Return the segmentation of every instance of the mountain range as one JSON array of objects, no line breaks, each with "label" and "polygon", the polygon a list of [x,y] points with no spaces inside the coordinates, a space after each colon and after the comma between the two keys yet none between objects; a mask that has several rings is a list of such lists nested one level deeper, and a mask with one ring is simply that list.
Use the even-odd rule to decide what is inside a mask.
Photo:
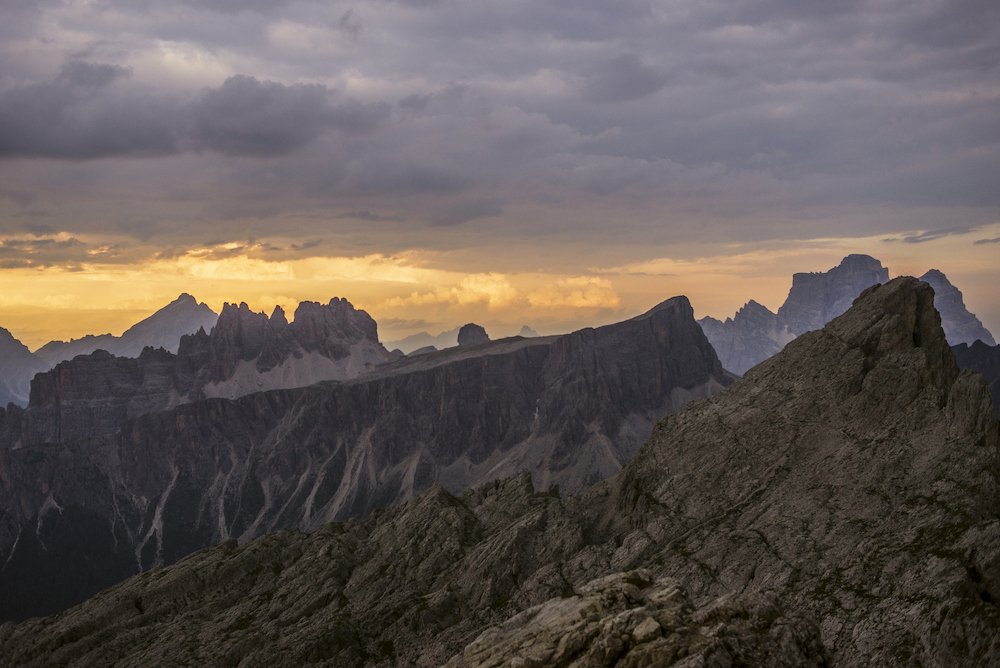
[{"label": "mountain range", "polygon": [[191,295],[184,293],[175,300],[145,319],[132,326],[119,337],[108,334],[86,336],[66,342],[51,341],[32,353],[5,329],[0,328],[0,407],[10,402],[23,407],[28,403],[31,381],[37,373],[47,370],[64,361],[101,350],[120,357],[137,358],[147,346],[176,352],[182,336],[196,332],[200,329],[211,330],[219,316],[203,303],[198,303]]},{"label": "mountain range", "polygon": [[[711,395],[732,382],[695,320],[688,299],[678,296],[629,321],[561,336],[484,340],[475,335],[468,345],[416,357],[395,357],[378,344],[375,322],[343,300],[301,304],[291,324],[278,309],[270,317],[227,304],[213,330],[182,338],[177,354],[147,348],[136,360],[97,353],[62,363],[34,379],[29,406],[0,412],[0,576],[0,618],[13,619],[60,610],[133,573],[172,562],[200,548],[233,538],[242,541],[284,528],[308,530],[411,499],[436,484],[455,492],[525,470],[539,486],[576,490],[619,471],[649,434],[656,420],[683,407],[690,399]],[[316,379],[305,375],[326,368],[344,370],[340,380],[287,389]],[[259,387],[261,378],[288,386]]]},{"label": "mountain range", "polygon": [[[889,272],[878,260],[868,255],[847,255],[839,265],[826,272],[798,273],[793,275],[791,288],[785,301],[776,314],[752,299],[733,316],[723,321],[710,317],[703,318],[699,321],[726,369],[739,375],[780,351],[789,341],[806,332],[818,329],[847,310],[855,298],[870,286],[889,281]],[[997,343],[975,315],[967,310],[961,292],[951,284],[942,272],[932,269],[919,278],[935,289],[935,307],[939,310],[945,332],[951,345],[980,341],[992,346]]]},{"label": "mountain range", "polygon": [[[0,626],[0,653],[15,665],[284,665],[454,666],[996,665],[1000,660],[1000,509],[1000,431],[983,377],[958,368],[927,284],[905,276],[865,290],[848,310],[821,329],[802,334],[727,389],[661,421],[633,460],[614,476],[570,496],[528,475],[500,479],[460,495],[439,486],[406,503],[354,520],[323,525],[310,534],[287,530],[244,543],[230,540],[164,569],[143,573],[56,617]],[[249,440],[258,448],[261,419],[247,419],[284,404],[292,394],[272,391],[237,400],[195,403],[147,420],[178,434],[160,448],[142,419],[123,430],[133,442],[116,450],[122,467],[149,448],[164,473],[137,469],[122,480],[172,479],[173,497],[190,488],[188,468],[169,456],[197,441],[201,468]],[[635,362],[623,367],[621,377],[637,377],[649,366],[661,369],[640,386],[683,368],[700,368],[687,357],[703,348],[685,302],[674,300],[645,318],[623,325],[650,333]],[[561,391],[590,388],[589,368],[605,364],[590,346],[605,340],[608,355],[623,342],[605,330],[586,331],[548,341],[544,358],[530,360],[563,380]],[[538,345],[509,340],[392,363],[429,366],[433,359],[493,350],[463,363],[499,371],[505,354],[542,355]],[[80,508],[54,500],[60,492],[36,490],[47,510],[25,525],[23,539],[35,545]],[[273,436],[289,452],[264,481],[315,455],[294,444],[308,434],[290,425]],[[153,519],[216,517],[209,508],[167,504],[145,511]],[[218,414],[237,412],[244,420],[225,448],[211,445]],[[454,425],[438,424],[433,433],[452,432],[492,403],[444,406]],[[4,472],[37,465],[44,452],[5,451]],[[348,403],[345,387],[317,400],[344,408],[342,420],[364,409]],[[239,518],[247,495],[234,499],[219,519]],[[383,412],[380,423],[406,434],[393,412]],[[360,393],[381,408],[386,396],[371,388]],[[494,386],[478,377],[461,396]],[[410,400],[436,403],[439,395],[406,393]],[[184,426],[200,424],[207,436],[195,440]],[[264,485],[255,507],[275,498]],[[654,340],[671,352],[650,358]],[[299,391],[296,406],[322,391]],[[69,447],[59,455],[63,462],[75,461]],[[610,384],[601,400],[619,396]],[[96,555],[76,553],[78,564]]]}]

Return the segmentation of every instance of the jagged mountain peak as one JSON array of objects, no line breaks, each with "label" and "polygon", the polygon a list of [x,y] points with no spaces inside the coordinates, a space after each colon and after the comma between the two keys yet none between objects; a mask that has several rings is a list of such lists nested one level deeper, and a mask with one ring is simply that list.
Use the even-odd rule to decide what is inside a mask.
[{"label": "jagged mountain peak", "polygon": [[966,343],[973,343],[976,339],[981,340],[990,345],[996,345],[994,337],[974,314],[969,311],[964,302],[964,296],[960,290],[952,284],[944,273],[937,269],[931,269],[919,278],[930,285],[934,290],[936,296],[935,303],[941,314],[946,334],[951,344]]}]

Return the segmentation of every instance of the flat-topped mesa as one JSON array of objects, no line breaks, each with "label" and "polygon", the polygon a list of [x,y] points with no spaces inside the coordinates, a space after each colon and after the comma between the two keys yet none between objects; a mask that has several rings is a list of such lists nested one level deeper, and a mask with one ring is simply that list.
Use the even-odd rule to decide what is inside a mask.
[{"label": "flat-topped mesa", "polygon": [[919,278],[934,288],[935,298],[935,306],[940,313],[946,336],[952,345],[963,343],[972,344],[978,339],[991,346],[996,344],[995,339],[976,316],[967,309],[962,292],[950,282],[944,273],[936,269],[931,269]]},{"label": "flat-topped mesa", "polygon": [[794,274],[792,286],[786,301],[779,309],[777,314],[780,325],[796,335],[821,328],[828,322],[848,309],[856,296],[869,286],[889,281],[888,270],[876,259],[867,255],[853,254],[845,257],[838,266],[826,272]]},{"label": "flat-topped mesa", "polygon": [[469,323],[462,326],[458,333],[458,345],[462,347],[473,346],[489,342],[490,338],[487,333],[484,327],[475,323]]}]

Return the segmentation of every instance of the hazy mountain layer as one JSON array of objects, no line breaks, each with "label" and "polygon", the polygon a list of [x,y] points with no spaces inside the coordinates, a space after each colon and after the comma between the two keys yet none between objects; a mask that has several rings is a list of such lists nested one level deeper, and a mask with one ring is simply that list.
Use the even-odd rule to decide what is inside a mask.
[{"label": "hazy mountain layer", "polygon": [[53,340],[42,347],[35,353],[51,366],[80,355],[84,355],[103,350],[120,357],[138,357],[145,347],[162,348],[171,352],[177,352],[182,336],[195,333],[200,329],[211,330],[219,316],[205,304],[197,302],[193,296],[185,293],[147,318],[135,324],[118,337],[108,334],[87,336],[67,342]]},{"label": "hazy mountain layer", "polygon": [[405,354],[409,354],[419,349],[431,347],[440,350],[458,345],[459,326],[435,335],[425,332],[421,332],[403,338],[399,340],[386,342],[386,347],[391,350],[400,350]]},{"label": "hazy mountain layer", "polygon": [[974,314],[968,311],[961,291],[949,282],[945,274],[936,269],[931,269],[919,278],[931,285],[935,292],[935,305],[941,315],[944,330],[949,342],[954,346],[963,343],[972,344],[979,340],[989,346],[995,346],[996,342],[991,334]]},{"label": "hazy mountain layer", "polygon": [[[0,414],[0,432],[14,448],[0,448],[0,507],[7,509],[0,522],[0,615],[8,619],[59,609],[138,570],[173,561],[201,547],[230,538],[245,539],[288,526],[309,529],[406,500],[438,483],[453,491],[528,470],[538,485],[577,489],[617,472],[648,436],[655,421],[696,397],[709,395],[730,382],[684,298],[675,298],[631,321],[556,337],[502,340],[395,361],[354,380],[299,389],[257,393],[235,400],[207,399],[137,417],[80,428],[79,420],[102,412],[71,411],[76,402],[56,401]],[[162,378],[165,374],[126,369],[121,377]],[[56,430],[42,430],[51,418],[49,407],[61,416]],[[169,362],[169,352],[141,357],[153,368],[157,356]],[[115,366],[137,362],[113,357]],[[225,330],[225,310],[215,331]]]},{"label": "hazy mountain layer", "polygon": [[[740,375],[776,353],[798,334],[820,328],[847,309],[861,292],[872,285],[888,281],[888,270],[876,259],[866,255],[849,255],[837,266],[826,272],[794,274],[791,290],[783,305],[774,313],[752,300],[739,310],[734,317],[722,321],[707,316],[699,321],[726,369]],[[993,338],[976,317],[966,309],[961,293],[939,270],[930,270],[921,279],[931,284],[935,291],[935,307],[939,310],[945,332],[951,344],[970,343],[978,339],[994,346]]]},{"label": "hazy mountain layer", "polygon": [[820,331],[804,334],[726,391],[660,423],[635,460],[620,474],[572,499],[534,490],[527,477],[499,482],[456,497],[440,489],[362,521],[328,525],[312,534],[279,533],[240,546],[234,541],[197,554],[175,566],[136,577],[57,617],[0,627],[0,651],[20,665],[170,664],[451,666],[726,665],[995,665],[1000,659],[1000,513],[997,471],[1000,433],[983,379],[957,368],[927,286],[910,277],[865,292],[852,309]]},{"label": "hazy mountain layer", "polygon": [[27,404],[30,388],[30,382],[35,374],[48,368],[45,362],[33,354],[7,330],[0,326],[0,407],[5,406],[10,403],[21,406]]}]

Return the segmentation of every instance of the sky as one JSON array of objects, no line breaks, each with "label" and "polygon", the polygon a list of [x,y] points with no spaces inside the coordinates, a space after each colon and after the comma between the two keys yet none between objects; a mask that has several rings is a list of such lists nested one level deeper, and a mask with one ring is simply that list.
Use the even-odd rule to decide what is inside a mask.
[{"label": "sky", "polygon": [[525,323],[544,334],[621,320],[676,294],[687,294],[700,315],[728,316],[751,297],[776,310],[797,271],[823,271],[854,251],[876,256],[896,275],[940,268],[964,291],[968,305],[996,335],[1000,328],[1000,4],[993,0],[729,0],[477,0],[372,0],[365,2],[267,0],[0,0],[0,323],[33,349],[51,339],[122,330],[185,291],[214,307],[243,300],[259,310],[342,295],[377,318],[384,341],[422,330],[435,333],[469,321],[482,322],[494,336],[514,333]]}]

